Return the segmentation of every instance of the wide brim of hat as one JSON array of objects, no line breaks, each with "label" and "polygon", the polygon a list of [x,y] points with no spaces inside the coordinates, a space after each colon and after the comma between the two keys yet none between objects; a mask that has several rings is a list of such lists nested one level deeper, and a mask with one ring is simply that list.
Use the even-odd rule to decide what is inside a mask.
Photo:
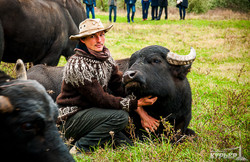
[{"label": "wide brim of hat", "polygon": [[94,34],[101,31],[104,31],[105,33],[109,31],[113,26],[113,24],[111,25],[105,29],[91,31],[83,33],[81,33],[76,35],[72,35],[68,38],[71,40],[77,40],[84,37]]}]

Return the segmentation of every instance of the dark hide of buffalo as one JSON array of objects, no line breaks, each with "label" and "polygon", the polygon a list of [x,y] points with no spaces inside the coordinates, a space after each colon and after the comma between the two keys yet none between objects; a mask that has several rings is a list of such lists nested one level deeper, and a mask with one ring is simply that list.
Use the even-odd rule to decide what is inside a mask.
[{"label": "dark hide of buffalo", "polygon": [[[167,62],[166,58],[170,50],[160,46],[148,46],[136,52],[131,56],[128,69],[124,74],[124,81],[125,87],[129,93],[133,93],[138,98],[149,96],[158,97],[157,101],[151,106],[142,107],[148,114],[156,119],[160,120],[160,117],[164,118],[172,124],[176,130],[180,129],[182,134],[195,134],[192,130],[187,128],[190,122],[191,118],[191,105],[192,101],[191,92],[190,86],[186,76],[189,71],[191,67],[191,64],[185,65],[172,65]],[[142,128],[140,118],[138,114],[132,111],[131,116],[136,128],[135,132],[141,140],[143,135],[148,133]],[[156,134],[160,135],[163,131],[164,128],[162,124],[161,124]]]},{"label": "dark hide of buffalo", "polygon": [[1,19],[0,22],[0,62],[2,59],[4,47],[4,37],[3,30],[1,22]]},{"label": "dark hide of buffalo", "polygon": [[44,162],[70,162],[74,161],[62,139],[61,139],[55,123],[58,115],[57,106],[46,92],[43,86],[40,85],[37,81],[29,80],[15,80],[0,70],[0,136],[1,143],[0,148],[0,152],[1,158],[7,161]]},{"label": "dark hide of buffalo", "polygon": [[62,81],[63,73],[63,66],[59,67],[49,66],[39,64],[39,65],[34,66],[27,71],[27,78],[30,79],[38,81],[38,82],[44,86],[47,92],[52,98],[55,102],[57,96],[60,94],[61,90]]},{"label": "dark hide of buffalo", "polygon": [[80,0],[27,0],[23,1],[15,0],[0,0],[0,61],[11,63],[15,63],[17,59],[21,59],[25,62],[32,62],[35,64],[45,64],[53,66],[57,65],[61,55],[65,56],[67,58],[72,55],[77,42],[68,40],[70,35],[78,33],[78,27],[81,21],[86,20],[86,16],[84,8]]}]

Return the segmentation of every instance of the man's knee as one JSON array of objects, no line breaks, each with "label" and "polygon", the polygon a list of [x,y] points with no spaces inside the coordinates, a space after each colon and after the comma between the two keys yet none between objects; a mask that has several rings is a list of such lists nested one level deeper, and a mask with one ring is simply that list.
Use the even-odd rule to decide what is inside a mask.
[{"label": "man's knee", "polygon": [[116,123],[116,124],[120,124],[125,126],[124,127],[128,124],[129,116],[130,115],[126,112],[122,110],[117,110],[116,113],[112,114],[114,115],[112,116]]}]

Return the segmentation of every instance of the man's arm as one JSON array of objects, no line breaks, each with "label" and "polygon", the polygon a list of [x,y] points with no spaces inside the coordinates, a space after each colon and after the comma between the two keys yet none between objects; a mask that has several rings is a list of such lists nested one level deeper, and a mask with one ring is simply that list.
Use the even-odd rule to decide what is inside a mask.
[{"label": "man's arm", "polygon": [[142,98],[138,100],[138,106],[136,110],[135,111],[137,112],[141,119],[141,123],[143,128],[149,133],[149,131],[154,132],[159,127],[160,121],[154,118],[149,115],[148,114],[143,108],[142,106],[148,106],[153,104],[157,99],[157,97],[153,98],[152,99],[150,95],[149,97]]}]

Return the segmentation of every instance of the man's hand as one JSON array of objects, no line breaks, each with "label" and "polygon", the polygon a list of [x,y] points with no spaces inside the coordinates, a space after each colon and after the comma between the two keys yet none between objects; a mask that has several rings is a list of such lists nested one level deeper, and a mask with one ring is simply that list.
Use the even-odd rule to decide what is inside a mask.
[{"label": "man's hand", "polygon": [[151,96],[147,96],[149,97],[142,98],[138,100],[138,108],[135,110],[139,115],[141,119],[141,123],[143,128],[149,133],[150,131],[153,132],[158,129],[160,122],[160,121],[154,118],[149,115],[148,114],[143,108],[142,106],[148,106],[152,105],[156,102],[157,98],[158,97],[151,98]]},{"label": "man's hand", "polygon": [[149,131],[153,132],[157,130],[160,124],[160,121],[154,118],[149,115],[148,114],[142,107],[138,107],[135,111],[138,113],[141,119],[141,124],[144,129],[149,133],[151,132]]},{"label": "man's hand", "polygon": [[157,99],[157,97],[152,98],[152,96],[147,96],[149,97],[140,98],[138,101],[138,107],[147,106],[153,105],[156,101]]}]

